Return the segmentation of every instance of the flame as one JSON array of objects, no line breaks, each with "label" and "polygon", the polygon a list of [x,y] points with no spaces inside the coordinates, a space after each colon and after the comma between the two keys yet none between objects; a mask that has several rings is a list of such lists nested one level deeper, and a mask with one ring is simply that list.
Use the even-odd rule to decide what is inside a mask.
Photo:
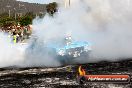
[{"label": "flame", "polygon": [[78,71],[79,71],[79,75],[82,76],[84,76],[86,73],[84,69],[82,69],[82,66],[79,66]]}]

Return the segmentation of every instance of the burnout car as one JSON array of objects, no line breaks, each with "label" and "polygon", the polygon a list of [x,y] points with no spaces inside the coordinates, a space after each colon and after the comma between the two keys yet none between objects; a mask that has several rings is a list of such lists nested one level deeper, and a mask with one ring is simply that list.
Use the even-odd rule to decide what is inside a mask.
[{"label": "burnout car", "polygon": [[59,61],[59,62],[63,64],[67,64],[71,62],[73,60],[77,58],[83,57],[87,58],[85,57],[88,56],[90,54],[91,50],[91,44],[90,42],[82,41],[73,41],[71,37],[72,36],[69,36],[67,37],[60,42],[54,41],[46,43],[43,43],[38,40],[36,39],[38,38],[34,39],[34,40],[31,44],[28,50],[30,50],[32,53],[32,55],[35,50],[35,52],[39,52],[43,53],[44,56],[45,54],[50,56],[55,57],[53,58]]}]

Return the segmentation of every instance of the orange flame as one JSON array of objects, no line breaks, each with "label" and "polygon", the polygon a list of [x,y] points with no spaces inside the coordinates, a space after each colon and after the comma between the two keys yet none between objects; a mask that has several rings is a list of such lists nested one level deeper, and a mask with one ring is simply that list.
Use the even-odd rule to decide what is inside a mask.
[{"label": "orange flame", "polygon": [[82,76],[84,76],[86,73],[84,69],[83,70],[81,66],[79,66],[78,71],[79,71],[79,75]]}]

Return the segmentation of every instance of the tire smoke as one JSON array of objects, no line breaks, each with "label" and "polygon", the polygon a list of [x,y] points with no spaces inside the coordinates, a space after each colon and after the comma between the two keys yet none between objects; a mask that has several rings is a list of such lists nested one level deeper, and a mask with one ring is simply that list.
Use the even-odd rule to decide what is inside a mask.
[{"label": "tire smoke", "polygon": [[[132,11],[131,9],[132,5],[132,1],[128,0],[113,0],[115,1],[107,0],[71,0],[71,3],[69,7],[65,8],[62,1],[58,0],[59,6],[58,12],[52,17],[47,14],[44,18],[40,19],[41,18],[37,18],[33,20],[33,32],[31,40],[32,41],[28,43],[28,47],[21,51],[17,50],[16,46],[4,41],[8,41],[3,39],[3,34],[0,34],[2,40],[0,40],[1,43],[0,48],[0,66],[20,65],[25,66],[59,66],[60,64],[59,62],[54,59],[54,57],[53,57],[48,54],[43,54],[47,52],[43,49],[45,42],[57,41],[62,39],[66,36],[65,35],[70,33],[75,40],[88,41],[92,43],[92,52],[90,56],[83,60],[83,62],[87,63],[88,62],[92,62],[104,60],[113,61],[120,59],[132,58],[132,46],[131,48],[132,42]],[[37,41],[35,46],[34,49],[29,48],[33,45],[33,41],[35,37],[37,37]],[[81,57],[79,61],[80,63],[81,61]]]}]

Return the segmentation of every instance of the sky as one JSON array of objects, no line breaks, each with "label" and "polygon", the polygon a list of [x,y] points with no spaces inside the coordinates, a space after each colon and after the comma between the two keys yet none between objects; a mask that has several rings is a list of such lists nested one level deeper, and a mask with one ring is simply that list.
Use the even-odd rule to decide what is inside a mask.
[{"label": "sky", "polygon": [[28,2],[33,3],[37,3],[46,4],[55,0],[16,0],[19,1]]}]

